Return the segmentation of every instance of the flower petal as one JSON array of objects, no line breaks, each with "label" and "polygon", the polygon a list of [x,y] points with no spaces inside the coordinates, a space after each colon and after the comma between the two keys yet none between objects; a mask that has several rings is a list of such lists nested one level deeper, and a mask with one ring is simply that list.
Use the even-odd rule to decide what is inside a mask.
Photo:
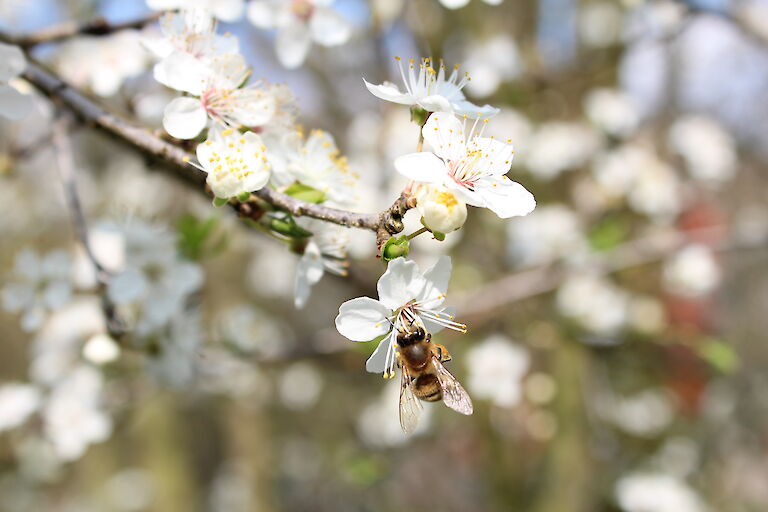
[{"label": "flower petal", "polygon": [[415,99],[409,94],[402,93],[396,85],[390,82],[385,82],[379,85],[372,84],[363,79],[367,89],[375,96],[383,100],[406,105],[412,105],[416,103]]},{"label": "flower petal", "polygon": [[423,294],[419,299],[422,303],[429,301],[426,305],[430,309],[436,309],[444,300],[444,296],[447,292],[449,282],[452,270],[452,265],[451,258],[446,255],[442,255],[424,274],[426,284],[423,290]]},{"label": "flower petal", "polygon": [[262,29],[270,29],[275,27],[277,23],[276,14],[275,10],[272,4],[269,0],[251,0],[248,5],[247,16],[248,20],[255,26]]},{"label": "flower petal", "polygon": [[351,33],[351,28],[349,22],[334,10],[327,7],[318,7],[316,6],[309,25],[313,40],[319,44],[325,46],[335,46],[343,44],[349,40]]},{"label": "flower petal", "polygon": [[451,104],[448,99],[441,95],[430,95],[432,96],[427,96],[419,100],[419,105],[426,110],[430,112],[444,112],[452,110]]},{"label": "flower petal", "polygon": [[465,136],[463,123],[451,112],[434,112],[428,119],[422,131],[425,140],[432,148],[435,154],[447,161],[458,160],[462,157],[465,150]]},{"label": "flower petal", "polygon": [[210,72],[209,67],[202,61],[187,53],[176,51],[155,65],[154,70],[154,76],[156,80],[166,86],[179,91],[188,92],[198,97],[204,91]]},{"label": "flower petal", "polygon": [[196,98],[184,97],[180,97],[175,99],[168,104],[164,111],[163,125],[166,131],[172,136],[178,139],[191,139],[197,137],[207,124],[207,115],[200,101]]},{"label": "flower petal", "polygon": [[469,3],[469,0],[439,0],[444,7],[448,9],[457,9],[463,7]]},{"label": "flower petal", "polygon": [[380,302],[368,297],[359,297],[343,303],[339,309],[339,313],[335,320],[336,328],[340,334],[353,341],[365,342],[387,333],[392,328],[387,318],[390,313],[389,309]]},{"label": "flower petal", "polygon": [[305,60],[311,44],[310,32],[305,24],[301,23],[294,23],[279,31],[275,44],[278,59],[284,67],[292,69],[299,67]]},{"label": "flower petal", "polygon": [[24,117],[31,111],[33,104],[31,95],[23,94],[8,84],[0,84],[0,115],[14,121]]},{"label": "flower petal", "polygon": [[321,253],[318,245],[314,242],[309,242],[302,257],[299,261],[296,271],[294,291],[295,301],[295,307],[299,309],[303,308],[310,295],[311,286],[315,284],[321,279],[324,274],[324,267]]},{"label": "flower petal", "polygon": [[394,310],[402,306],[408,302],[417,298],[426,285],[426,281],[420,272],[416,263],[410,260],[403,258],[398,258],[389,262],[387,270],[380,278],[377,284],[377,288],[380,302],[390,310]]},{"label": "flower petal", "polygon": [[211,6],[213,14],[216,18],[226,22],[234,22],[240,19],[243,13],[244,7],[244,0],[218,0],[215,2],[211,2]]},{"label": "flower petal", "polygon": [[453,110],[457,115],[466,115],[472,119],[479,118],[486,118],[491,117],[499,113],[500,109],[487,104],[481,107],[470,102],[464,99],[465,100],[460,100],[454,101],[450,104]]},{"label": "flower petal", "polygon": [[438,158],[435,154],[428,152],[419,152],[400,156],[395,160],[394,164],[397,171],[401,174],[412,180],[425,183],[441,183],[447,178],[447,169],[443,161]]},{"label": "flower petal", "polygon": [[0,81],[7,82],[21,74],[26,67],[26,59],[21,49],[17,46],[0,43]]},{"label": "flower petal", "polygon": [[386,370],[387,356],[391,344],[396,342],[394,333],[381,340],[376,349],[371,355],[366,362],[366,371],[373,373],[382,373]]},{"label": "flower petal", "polygon": [[516,216],[524,216],[532,212],[536,206],[536,202],[534,196],[520,184],[510,180],[505,176],[500,177],[490,177],[478,182],[476,186],[476,194],[484,200],[486,207],[490,209],[501,218],[508,218]]}]

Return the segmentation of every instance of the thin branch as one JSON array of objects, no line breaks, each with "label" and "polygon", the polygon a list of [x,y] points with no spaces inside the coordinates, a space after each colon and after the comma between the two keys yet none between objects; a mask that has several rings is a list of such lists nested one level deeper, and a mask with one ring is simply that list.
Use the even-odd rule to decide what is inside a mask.
[{"label": "thin branch", "polygon": [[[68,109],[84,122],[114,137],[162,164],[162,169],[202,191],[205,185],[205,177],[187,163],[192,155],[183,149],[163,140],[144,128],[135,125],[109,112],[96,102],[71,86],[28,56],[28,65],[22,76],[44,94]],[[415,206],[414,201],[405,195],[397,199],[390,208],[378,214],[358,213],[305,202],[266,187],[253,193],[260,199],[275,208],[288,212],[295,216],[306,216],[341,225],[375,231],[380,245],[391,235],[403,231],[402,217],[407,210]],[[263,215],[263,204],[256,200],[241,202],[233,200],[229,204],[239,215],[257,220]],[[0,40],[10,40],[0,32]]]},{"label": "thin branch", "polygon": [[58,42],[79,35],[104,36],[126,29],[140,29],[158,19],[164,13],[156,12],[142,18],[122,23],[113,24],[102,18],[97,18],[85,23],[67,22],[49,27],[28,35],[10,38],[10,43],[26,48],[46,43]]},{"label": "thin branch", "polygon": [[[735,249],[761,247],[766,245],[765,237],[757,237],[746,239],[736,237],[723,239],[723,228],[703,228],[686,233],[666,232],[630,241],[606,252],[593,253],[589,258],[587,265],[597,274],[603,276],[627,269],[659,261],[677,251],[687,244],[699,240],[713,240],[707,245],[714,251],[726,251]],[[516,273],[455,297],[452,303],[460,313],[463,319],[488,315],[508,304],[550,292],[558,288],[567,277],[573,274],[567,268],[551,264]]]}]

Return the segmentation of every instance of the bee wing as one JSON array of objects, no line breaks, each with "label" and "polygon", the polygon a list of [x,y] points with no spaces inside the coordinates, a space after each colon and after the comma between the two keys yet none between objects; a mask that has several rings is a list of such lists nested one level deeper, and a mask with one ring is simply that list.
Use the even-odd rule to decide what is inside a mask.
[{"label": "bee wing", "polygon": [[401,383],[399,405],[399,417],[402,430],[407,434],[412,433],[416,428],[422,408],[421,404],[413,392],[411,385],[411,379],[404,365],[401,369]]},{"label": "bee wing", "polygon": [[438,379],[443,393],[443,400],[448,407],[462,414],[469,415],[473,414],[473,404],[468,394],[463,387],[458,381],[442,364],[437,357],[433,357],[433,361]]}]

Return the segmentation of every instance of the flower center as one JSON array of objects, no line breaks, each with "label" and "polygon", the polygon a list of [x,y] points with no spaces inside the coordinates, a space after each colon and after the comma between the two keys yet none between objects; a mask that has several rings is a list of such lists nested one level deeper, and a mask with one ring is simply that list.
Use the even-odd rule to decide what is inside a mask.
[{"label": "flower center", "polygon": [[312,1],[308,0],[292,0],[291,7],[291,11],[296,17],[307,23],[312,16],[314,10],[314,6]]}]

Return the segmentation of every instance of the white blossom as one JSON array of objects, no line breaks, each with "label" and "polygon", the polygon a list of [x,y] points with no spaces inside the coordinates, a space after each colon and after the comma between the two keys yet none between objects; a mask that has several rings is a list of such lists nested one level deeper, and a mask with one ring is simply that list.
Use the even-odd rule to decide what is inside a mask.
[{"label": "white blossom", "polygon": [[[443,185],[466,204],[490,209],[501,218],[526,215],[535,209],[536,202],[532,194],[519,184],[510,180],[506,175],[510,167],[514,152],[510,138],[503,142],[491,137],[483,137],[482,130],[475,134],[476,120],[470,132],[466,133],[466,118],[463,124],[452,113],[441,112],[432,114],[423,128],[424,139],[432,148],[432,152],[418,152],[398,157],[395,161],[395,168],[403,175],[417,182]],[[482,120],[483,127],[487,120]]]},{"label": "white blossom", "polygon": [[549,204],[539,207],[531,214],[507,225],[509,258],[513,263],[523,265],[548,264],[560,258],[574,259],[584,255],[588,247],[582,224],[578,216],[566,206],[561,204]]},{"label": "white blossom", "polygon": [[681,295],[691,297],[698,297],[710,293],[719,285],[721,278],[721,271],[711,250],[705,246],[697,244],[693,244],[682,249],[665,263],[663,271],[664,284],[668,290]]},{"label": "white blossom", "polygon": [[199,9],[208,11],[215,17],[223,21],[230,22],[238,21],[243,13],[245,4],[245,0],[147,0],[147,4],[151,9],[158,10],[195,9]]},{"label": "white blossom", "polygon": [[466,204],[453,193],[445,187],[440,185],[423,185],[417,188],[417,209],[421,216],[426,227],[433,231],[448,233],[463,227],[467,217],[467,211]]},{"label": "white blossom", "polygon": [[313,285],[320,281],[326,271],[343,276],[347,276],[347,246],[349,242],[349,230],[343,227],[312,219],[304,219],[298,224],[313,233],[306,246],[297,266],[294,284],[294,302],[296,308],[303,308],[308,299]]},{"label": "white blossom", "polygon": [[706,117],[695,115],[689,115],[676,120],[670,129],[669,136],[670,145],[685,161],[688,171],[693,178],[706,182],[717,184],[732,178],[736,171],[737,159],[735,144],[730,135],[715,121]]},{"label": "white blossom", "polygon": [[587,329],[599,335],[611,335],[623,327],[627,319],[628,294],[609,281],[603,278],[584,273],[571,275],[558,290],[556,300],[559,311],[565,316],[573,319]]},{"label": "white blossom", "polygon": [[490,400],[495,404],[502,407],[512,407],[519,403],[522,397],[522,380],[530,365],[530,356],[526,349],[514,343],[503,335],[493,335],[470,349],[466,355],[467,366],[469,371],[467,381],[468,387],[474,396]]},{"label": "white blossom", "polygon": [[585,101],[585,112],[590,121],[610,135],[618,137],[626,137],[636,130],[640,121],[639,112],[630,96],[619,90],[604,88],[597,88],[590,92]]},{"label": "white blossom", "polygon": [[[449,9],[457,9],[466,6],[470,0],[439,0],[440,4]],[[504,0],[483,0],[486,4],[493,5],[500,5]]]},{"label": "white blossom", "polygon": [[509,34],[503,33],[489,38],[471,46],[465,59],[465,67],[472,80],[466,84],[466,89],[476,97],[487,97],[494,93],[503,82],[513,80],[523,72],[523,62],[514,39]]},{"label": "white blossom", "polygon": [[429,333],[435,333],[445,327],[466,333],[466,326],[455,321],[443,305],[451,272],[451,259],[444,255],[429,269],[422,274],[415,262],[399,258],[390,261],[386,272],[382,275],[377,284],[379,300],[366,297],[355,298],[342,304],[335,322],[337,330],[344,336],[353,341],[366,342],[384,336],[376,349],[366,363],[366,370],[372,373],[383,372],[385,376],[393,376],[397,343],[396,339],[399,331],[411,331],[411,324],[422,325]]},{"label": "white blossom", "polygon": [[600,139],[594,129],[585,123],[558,121],[554,121],[543,124],[536,130],[527,147],[523,156],[524,163],[533,174],[542,179],[549,180],[559,176],[562,172],[575,169],[585,164],[599,146]]},{"label": "white blossom", "polygon": [[18,77],[25,69],[27,64],[25,56],[19,47],[2,43],[0,43],[0,115],[12,120],[18,120],[25,116],[32,108],[32,101],[31,97],[20,92],[8,83]]},{"label": "white blossom", "polygon": [[462,90],[471,79],[467,73],[460,75],[458,66],[447,76],[445,64],[440,63],[436,71],[431,58],[424,58],[419,65],[418,75],[415,71],[416,64],[413,58],[409,61],[407,77],[400,58],[396,57],[406,92],[401,92],[397,85],[390,82],[385,82],[379,85],[372,84],[364,80],[366,86],[371,93],[383,100],[410,106],[418,106],[430,112],[450,111],[460,115],[465,115],[472,118],[493,116],[498,113],[499,109],[486,105],[482,107],[473,104],[466,99]]},{"label": "white blossom", "polygon": [[42,324],[48,312],[60,308],[68,302],[72,293],[70,278],[71,270],[71,263],[69,255],[62,250],[53,250],[41,258],[35,251],[29,249],[23,249],[16,256],[12,280],[1,290],[3,307],[6,311],[22,314],[21,325],[25,331],[30,332],[38,329]]},{"label": "white blossom", "polygon": [[40,392],[36,387],[31,385],[13,382],[8,382],[0,385],[0,432],[15,428],[24,423],[28,417],[38,410],[41,402],[41,396]]},{"label": "white blossom", "polygon": [[699,497],[685,482],[674,476],[663,473],[635,473],[622,477],[617,483],[615,493],[619,506],[626,512],[704,512],[708,510]]},{"label": "white blossom", "polygon": [[313,42],[322,46],[331,47],[341,45],[347,42],[351,35],[351,25],[330,6],[333,0],[251,0],[248,5],[247,17],[256,27],[264,29],[278,29],[275,45],[277,56],[282,65],[288,68],[297,68],[304,62]]}]

